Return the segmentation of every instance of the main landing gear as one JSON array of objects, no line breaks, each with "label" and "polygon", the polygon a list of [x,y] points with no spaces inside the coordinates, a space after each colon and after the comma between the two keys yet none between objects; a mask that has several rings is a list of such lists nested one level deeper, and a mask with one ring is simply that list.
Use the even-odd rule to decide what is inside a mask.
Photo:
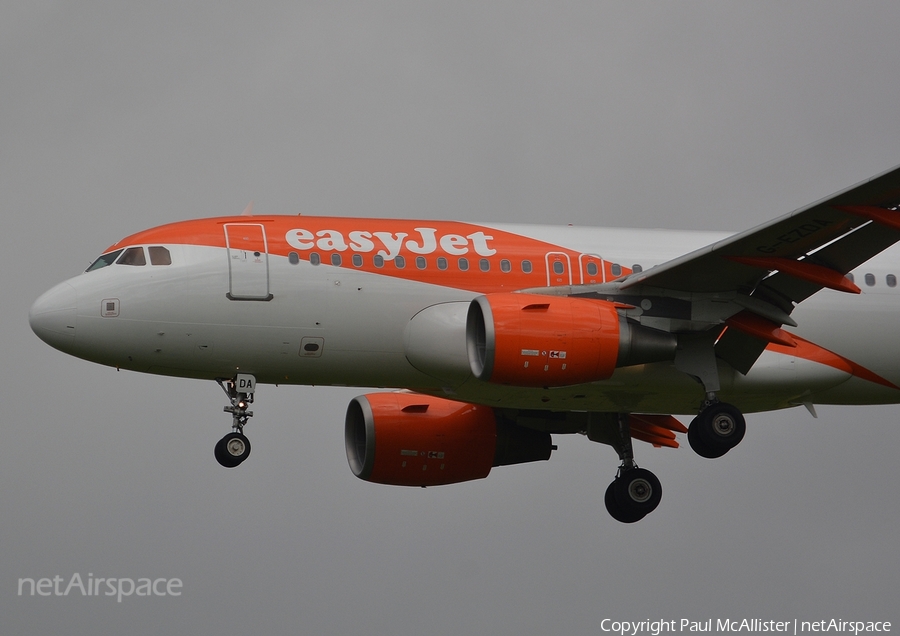
[{"label": "main landing gear", "polygon": [[653,473],[648,470],[636,467],[633,463],[629,469],[624,464],[619,470],[615,479],[608,487],[605,494],[604,501],[609,514],[618,521],[625,523],[634,523],[653,511],[660,503],[662,494],[660,481]]},{"label": "main landing gear", "polygon": [[628,413],[614,414],[616,423],[609,422],[604,426],[600,422],[588,429],[588,438],[611,445],[617,452],[622,462],[618,470],[616,477],[605,491],[604,502],[609,513],[616,520],[625,523],[634,523],[645,517],[659,505],[662,495],[661,483],[654,473],[636,466],[634,459]]},{"label": "main landing gear", "polygon": [[243,428],[254,413],[246,409],[253,401],[256,381],[254,376],[247,374],[239,374],[234,378],[229,379],[219,378],[215,379],[225,392],[232,405],[224,407],[224,411],[233,414],[232,432],[226,435],[215,445],[214,452],[216,460],[224,467],[232,468],[241,464],[249,455],[251,448],[249,440],[243,433]]},{"label": "main landing gear", "polygon": [[714,329],[708,332],[680,338],[675,360],[675,367],[703,384],[705,399],[698,416],[689,424],[688,441],[695,452],[703,457],[710,458],[720,457],[737,445],[743,439],[746,429],[745,420],[740,411],[732,405],[718,401],[716,396],[720,388],[720,383],[717,360],[715,356],[715,339],[718,335]]},{"label": "main landing gear", "polygon": [[717,458],[722,456],[737,445],[744,437],[746,430],[746,425],[744,417],[738,409],[732,405],[717,401],[707,402],[705,406],[689,425],[688,434],[688,441],[694,451],[699,455],[706,458]]}]

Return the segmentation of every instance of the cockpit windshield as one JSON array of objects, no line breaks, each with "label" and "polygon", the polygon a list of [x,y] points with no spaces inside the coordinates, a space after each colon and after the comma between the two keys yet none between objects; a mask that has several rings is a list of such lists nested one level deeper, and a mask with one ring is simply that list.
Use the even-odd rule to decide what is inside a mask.
[{"label": "cockpit windshield", "polygon": [[146,266],[146,258],[142,247],[132,247],[127,249],[121,257],[117,261],[117,265]]},{"label": "cockpit windshield", "polygon": [[[94,271],[115,263],[118,265],[145,266],[147,262],[144,248],[138,246],[116,250],[102,255],[87,268],[86,272]],[[162,246],[151,246],[147,248],[152,266],[166,266],[172,264],[171,254],[167,248]]]},{"label": "cockpit windshield", "polygon": [[171,265],[172,261],[170,252],[167,248],[160,246],[152,246],[148,248],[150,259],[152,265]]},{"label": "cockpit windshield", "polygon": [[88,272],[96,270],[111,265],[122,252],[123,250],[121,249],[102,255],[91,264],[85,271]]}]

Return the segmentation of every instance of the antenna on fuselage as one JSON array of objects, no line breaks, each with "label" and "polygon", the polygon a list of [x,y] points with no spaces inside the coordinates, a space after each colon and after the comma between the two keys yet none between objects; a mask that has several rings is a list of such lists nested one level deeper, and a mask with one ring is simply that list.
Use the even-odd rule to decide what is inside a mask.
[{"label": "antenna on fuselage", "polygon": [[241,216],[253,216],[253,201],[250,201],[246,208],[245,209],[241,214]]}]

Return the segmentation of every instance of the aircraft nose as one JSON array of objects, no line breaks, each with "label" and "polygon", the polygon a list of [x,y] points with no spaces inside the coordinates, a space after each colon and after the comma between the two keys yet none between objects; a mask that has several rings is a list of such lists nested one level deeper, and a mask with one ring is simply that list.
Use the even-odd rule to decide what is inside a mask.
[{"label": "aircraft nose", "polygon": [[33,304],[29,312],[29,323],[34,333],[45,342],[53,347],[64,351],[72,346],[74,342],[77,310],[77,293],[73,286],[68,283],[61,283],[43,294]]}]

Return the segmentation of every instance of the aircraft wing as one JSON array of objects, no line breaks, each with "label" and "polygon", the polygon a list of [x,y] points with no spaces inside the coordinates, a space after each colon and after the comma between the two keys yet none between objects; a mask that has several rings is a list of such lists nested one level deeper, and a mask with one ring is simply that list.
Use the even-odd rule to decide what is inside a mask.
[{"label": "aircraft wing", "polygon": [[[608,299],[635,306],[628,316],[645,325],[678,333],[716,333],[715,354],[745,374],[770,342],[789,344],[792,338],[779,327],[798,325],[790,316],[795,305],[825,287],[851,293],[861,292],[845,274],[900,240],[900,165],[886,172],[808,206],[655,267],[600,285],[572,286],[569,295]],[[642,303],[652,310],[637,309]]]},{"label": "aircraft wing", "polygon": [[785,259],[826,268],[843,275],[899,240],[900,234],[900,165],[829,197],[769,222],[622,280],[619,290],[635,292],[646,286],[688,292],[717,292],[755,288],[770,271],[780,271],[764,284],[773,292],[796,304],[825,286],[810,283],[797,285],[784,281],[785,273],[776,266]]}]

